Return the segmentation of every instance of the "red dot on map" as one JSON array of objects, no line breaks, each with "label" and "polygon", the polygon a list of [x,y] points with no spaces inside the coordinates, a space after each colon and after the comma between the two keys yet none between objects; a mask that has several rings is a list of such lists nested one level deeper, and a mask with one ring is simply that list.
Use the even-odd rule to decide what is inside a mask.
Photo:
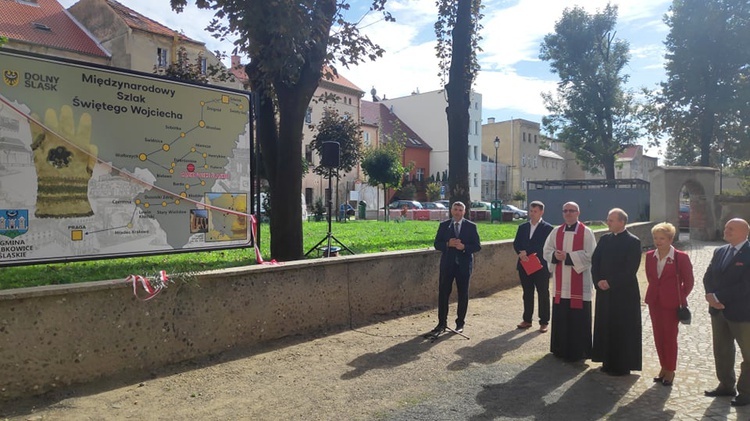
[{"label": "red dot on map", "polygon": [[187,169],[189,172],[193,172],[195,169],[195,165],[191,163],[187,165]]}]

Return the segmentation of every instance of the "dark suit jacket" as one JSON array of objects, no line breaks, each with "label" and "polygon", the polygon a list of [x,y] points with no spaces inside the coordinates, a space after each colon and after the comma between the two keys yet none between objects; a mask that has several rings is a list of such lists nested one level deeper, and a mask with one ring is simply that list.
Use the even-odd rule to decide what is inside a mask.
[{"label": "dark suit jacket", "polygon": [[466,268],[470,272],[473,266],[473,254],[481,249],[480,241],[477,230],[476,224],[466,219],[462,220],[459,238],[465,246],[464,250],[459,250],[453,247],[446,246],[450,238],[455,238],[452,218],[440,223],[436,235],[434,242],[434,247],[442,252],[440,263],[441,270],[458,261],[462,274]]},{"label": "dark suit jacket", "polygon": [[[666,309],[677,309],[681,304],[687,307],[687,297],[691,291],[694,285],[694,281],[693,268],[689,256],[684,252],[675,249],[675,260],[668,259],[662,272],[661,277],[658,276],[657,265],[657,260],[654,256],[656,250],[652,250],[646,253],[645,270],[648,282],[648,286],[645,298],[645,302],[650,305]],[[678,291],[680,295],[678,298]]]},{"label": "dark suit jacket", "polygon": [[747,241],[742,247],[729,264],[726,269],[722,270],[721,263],[731,247],[729,244],[715,249],[711,262],[705,273],[703,280],[705,292],[715,294],[716,298],[726,307],[720,311],[709,306],[709,311],[712,315],[722,311],[727,320],[738,322],[745,322],[750,321],[750,245]]},{"label": "dark suit jacket", "polygon": [[[513,243],[514,249],[517,254],[521,251],[525,250],[528,255],[536,253],[542,264],[544,270],[548,272],[548,266],[543,254],[543,249],[547,238],[554,228],[553,226],[542,219],[535,230],[533,236],[529,238],[531,226],[531,222],[525,222],[518,227],[515,238]],[[517,270],[524,271],[519,259],[517,266]]]}]

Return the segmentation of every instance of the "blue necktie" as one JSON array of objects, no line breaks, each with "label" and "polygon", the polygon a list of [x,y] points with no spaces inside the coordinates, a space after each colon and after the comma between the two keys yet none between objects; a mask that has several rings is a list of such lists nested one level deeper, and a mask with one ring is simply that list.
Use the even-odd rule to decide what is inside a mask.
[{"label": "blue necktie", "polygon": [[722,270],[726,270],[729,266],[736,252],[736,248],[734,247],[730,247],[730,248],[725,256],[723,261],[722,264]]}]

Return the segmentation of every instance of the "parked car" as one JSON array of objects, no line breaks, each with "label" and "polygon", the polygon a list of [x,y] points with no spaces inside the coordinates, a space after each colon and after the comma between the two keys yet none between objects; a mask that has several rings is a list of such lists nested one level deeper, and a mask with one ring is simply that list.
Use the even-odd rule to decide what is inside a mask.
[{"label": "parked car", "polygon": [[434,203],[438,203],[443,205],[446,209],[449,209],[451,206],[451,204],[449,200],[439,200],[434,202]]},{"label": "parked car", "polygon": [[470,210],[491,210],[491,204],[488,202],[475,201],[477,202],[471,202]]},{"label": "parked car", "polygon": [[436,202],[423,202],[422,205],[424,209],[437,210],[447,210],[447,208],[444,204]]},{"label": "parked car", "polygon": [[417,201],[411,200],[397,200],[390,203],[388,206],[389,209],[402,209],[405,205],[408,210],[417,209],[424,209],[421,203]]},{"label": "parked car", "polygon": [[679,229],[685,228],[685,229],[689,228],[690,212],[689,205],[685,204],[680,204],[679,211]]},{"label": "parked car", "polygon": [[516,207],[512,205],[504,204],[502,206],[502,210],[504,211],[513,212],[513,215],[514,219],[526,219],[528,216],[528,212],[525,210]]}]

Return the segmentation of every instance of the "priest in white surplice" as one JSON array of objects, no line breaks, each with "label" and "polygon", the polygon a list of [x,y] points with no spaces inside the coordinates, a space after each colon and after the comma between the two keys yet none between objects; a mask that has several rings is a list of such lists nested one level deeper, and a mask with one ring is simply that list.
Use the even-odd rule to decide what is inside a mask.
[{"label": "priest in white surplice", "polygon": [[591,358],[592,336],[591,330],[592,320],[591,302],[593,285],[591,274],[591,258],[596,246],[596,240],[592,231],[578,220],[580,208],[574,201],[563,204],[564,224],[555,228],[547,238],[544,249],[544,258],[549,262],[553,289],[551,339],[550,351],[557,357],[573,362]]}]

